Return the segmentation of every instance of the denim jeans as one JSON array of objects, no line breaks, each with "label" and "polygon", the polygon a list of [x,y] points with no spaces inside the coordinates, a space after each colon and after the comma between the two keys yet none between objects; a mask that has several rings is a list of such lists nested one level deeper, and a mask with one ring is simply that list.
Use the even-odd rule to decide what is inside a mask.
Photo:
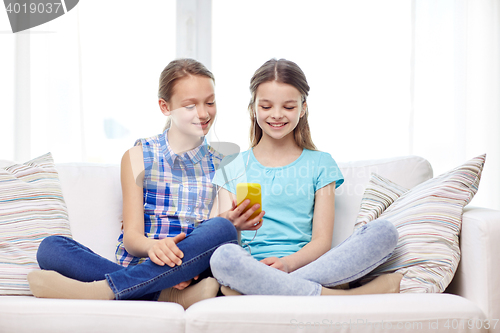
[{"label": "denim jeans", "polygon": [[135,266],[124,267],[98,255],[88,248],[69,238],[58,236],[49,236],[42,241],[37,252],[37,258],[40,268],[47,270],[54,270],[67,277],[85,282],[100,280],[106,280],[114,293],[116,299],[145,299],[156,300],[162,290],[173,286],[181,282],[189,280],[209,269],[209,261],[212,254],[220,245],[232,243],[237,245],[237,233],[231,222],[223,218],[217,217],[202,223],[188,236],[176,245],[184,254],[181,266],[169,267],[168,265],[160,266],[148,259],[144,262]]},{"label": "denim jeans", "polygon": [[385,220],[375,220],[356,230],[349,238],[314,261],[288,274],[284,272],[266,265],[254,259],[249,253],[239,246],[232,244],[223,245],[215,251],[210,261],[211,269],[214,276],[220,283],[244,294],[259,295],[320,295],[322,286],[331,287],[356,280],[364,276],[388,259],[396,247],[398,239],[398,233],[393,224]]}]

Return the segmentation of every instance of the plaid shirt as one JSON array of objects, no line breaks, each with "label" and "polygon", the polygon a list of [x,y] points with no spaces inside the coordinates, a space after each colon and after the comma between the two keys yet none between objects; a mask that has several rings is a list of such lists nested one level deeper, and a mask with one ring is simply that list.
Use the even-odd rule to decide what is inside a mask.
[{"label": "plaid shirt", "polygon": [[[168,143],[166,135],[168,130],[163,133],[153,137],[137,140],[135,145],[142,144],[145,172],[143,187],[144,217],[145,236],[154,239],[161,239],[174,236],[184,232],[189,235],[197,225],[208,219],[216,192],[211,180],[224,155],[219,153],[204,140],[201,145],[180,155],[174,153]],[[123,243],[123,230],[118,240],[116,255],[117,262],[124,266],[139,264],[147,259],[132,256],[127,252]]]}]

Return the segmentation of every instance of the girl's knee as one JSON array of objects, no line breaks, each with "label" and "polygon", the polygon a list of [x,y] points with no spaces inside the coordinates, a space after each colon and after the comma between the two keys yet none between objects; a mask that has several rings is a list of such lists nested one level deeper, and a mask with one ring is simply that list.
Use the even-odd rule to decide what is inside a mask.
[{"label": "girl's knee", "polygon": [[63,236],[53,235],[47,237],[43,239],[38,248],[38,252],[45,252],[48,250],[52,249],[61,245],[65,241],[65,237]]},{"label": "girl's knee", "polygon": [[236,229],[232,223],[228,220],[222,217],[216,217],[204,222],[205,225],[217,229],[217,234],[221,236],[224,243],[231,242],[237,242],[237,233]]},{"label": "girl's knee", "polygon": [[212,255],[210,261],[210,266],[212,269],[212,271],[224,271],[231,267],[234,267],[239,259],[238,253],[240,249],[240,246],[235,244],[224,244],[216,249]]},{"label": "girl's knee", "polygon": [[59,247],[65,242],[65,236],[52,235],[54,236],[49,236],[43,239],[39,246],[37,250],[37,254],[36,255],[38,263],[41,268],[44,268],[49,261],[53,260],[54,252],[57,252]]},{"label": "girl's knee", "polygon": [[380,219],[373,222],[376,222],[377,229],[380,235],[389,246],[396,247],[399,237],[399,235],[397,229],[394,225],[394,224],[387,220],[383,219]]}]

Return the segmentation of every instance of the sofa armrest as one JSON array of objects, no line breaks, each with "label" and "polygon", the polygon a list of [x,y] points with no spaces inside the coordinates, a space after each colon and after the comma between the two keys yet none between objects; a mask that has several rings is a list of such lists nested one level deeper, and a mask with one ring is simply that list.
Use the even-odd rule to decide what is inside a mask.
[{"label": "sofa armrest", "polygon": [[461,256],[461,260],[454,278],[446,292],[448,292],[462,296],[476,303],[483,311],[489,320],[500,319],[500,211],[491,209],[474,207],[466,207],[464,210],[461,234],[460,238]]}]

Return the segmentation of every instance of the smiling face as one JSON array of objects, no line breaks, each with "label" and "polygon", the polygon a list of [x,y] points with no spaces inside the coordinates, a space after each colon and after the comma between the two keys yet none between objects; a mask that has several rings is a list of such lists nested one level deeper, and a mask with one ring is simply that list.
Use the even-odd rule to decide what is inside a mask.
[{"label": "smiling face", "polygon": [[160,108],[164,114],[171,117],[171,130],[192,137],[201,137],[207,134],[214,120],[216,113],[214,86],[213,80],[207,77],[198,75],[190,75],[177,81],[175,85],[171,99],[167,102],[160,98]]},{"label": "smiling face", "polygon": [[305,112],[306,103],[302,101],[302,97],[300,93],[294,86],[276,81],[269,81],[259,85],[256,91],[256,95],[254,109],[256,112],[257,123],[263,132],[263,137],[279,140],[291,136],[293,139],[293,132],[299,121]]}]

